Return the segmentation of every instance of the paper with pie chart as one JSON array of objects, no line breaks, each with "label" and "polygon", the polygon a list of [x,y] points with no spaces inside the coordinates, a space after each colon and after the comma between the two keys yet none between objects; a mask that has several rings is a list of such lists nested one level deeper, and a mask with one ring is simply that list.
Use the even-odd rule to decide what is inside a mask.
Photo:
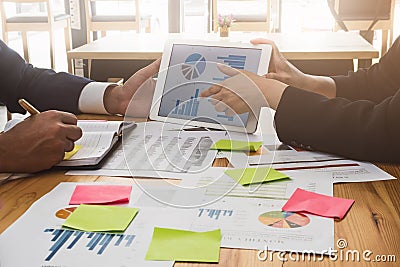
[{"label": "paper with pie chart", "polygon": [[305,226],[309,224],[310,222],[310,218],[305,215],[297,213],[280,211],[272,211],[261,214],[258,218],[261,223],[274,228],[297,228]]},{"label": "paper with pie chart", "polygon": [[216,47],[189,45],[183,45],[175,44],[172,50],[170,62],[164,87],[163,95],[160,106],[159,116],[179,118],[189,120],[195,120],[234,126],[246,126],[248,118],[248,113],[231,116],[226,116],[225,112],[217,112],[208,99],[199,97],[200,93],[216,83],[223,81],[228,77],[217,68],[217,63],[227,65],[233,68],[257,72],[261,50],[255,49],[220,47]]}]

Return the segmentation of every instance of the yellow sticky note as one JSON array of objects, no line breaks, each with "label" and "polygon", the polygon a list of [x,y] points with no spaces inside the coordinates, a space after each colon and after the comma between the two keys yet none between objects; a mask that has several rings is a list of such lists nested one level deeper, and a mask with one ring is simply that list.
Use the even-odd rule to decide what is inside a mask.
[{"label": "yellow sticky note", "polygon": [[200,262],[218,262],[219,260],[221,237],[221,229],[205,232],[197,232],[182,230],[155,227],[154,230],[152,240],[145,258],[147,260],[154,260],[169,261],[173,260],[177,261]]},{"label": "yellow sticky note", "polygon": [[81,145],[75,145],[72,151],[66,152],[65,151],[64,160],[68,160],[72,158],[71,157],[75,155],[82,147]]},{"label": "yellow sticky note", "polygon": [[290,178],[285,174],[277,171],[271,168],[265,167],[260,167],[258,168],[252,168],[236,169],[226,170],[225,173],[240,184],[246,186],[244,185],[256,184]]},{"label": "yellow sticky note", "polygon": [[246,141],[234,140],[221,139],[215,143],[209,148],[212,149],[218,150],[233,151],[256,151],[261,147],[262,143],[263,142],[250,142]]},{"label": "yellow sticky note", "polygon": [[114,231],[123,232],[129,225],[136,215],[140,209],[127,207],[115,206],[91,205],[85,205],[81,204],[67,219],[64,223],[63,226],[84,231]]}]

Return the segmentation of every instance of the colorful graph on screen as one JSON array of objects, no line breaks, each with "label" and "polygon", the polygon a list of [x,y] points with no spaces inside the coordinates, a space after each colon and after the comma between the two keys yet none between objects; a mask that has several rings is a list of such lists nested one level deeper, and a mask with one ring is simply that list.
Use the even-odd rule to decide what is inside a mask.
[{"label": "colorful graph on screen", "polygon": [[201,54],[195,53],[190,55],[186,58],[184,65],[183,63],[182,66],[182,73],[184,77],[188,80],[196,79],[197,78],[203,73],[204,73],[206,66],[206,59]]},{"label": "colorful graph on screen", "polygon": [[[229,55],[226,57],[219,56],[218,55],[217,60],[222,61],[221,63],[222,63],[236,69],[243,69],[245,68],[246,60],[247,57],[242,55]],[[213,81],[222,81],[230,77],[231,76],[226,76],[222,77],[213,77]]]},{"label": "colorful graph on screen", "polygon": [[199,102],[198,100],[200,89],[196,89],[195,92],[194,96],[190,96],[190,100],[186,101],[183,101],[178,99],[177,98],[175,107],[171,114],[176,114],[189,116],[193,116],[193,117],[198,115]]}]

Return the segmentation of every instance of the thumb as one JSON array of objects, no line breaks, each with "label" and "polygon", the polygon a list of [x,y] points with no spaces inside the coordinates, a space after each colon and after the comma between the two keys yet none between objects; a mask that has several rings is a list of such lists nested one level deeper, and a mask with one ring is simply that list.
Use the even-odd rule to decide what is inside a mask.
[{"label": "thumb", "polygon": [[157,60],[145,67],[136,72],[136,73],[130,78],[135,77],[135,82],[139,85],[140,85],[153,76],[158,73],[160,67],[161,59],[157,59]]},{"label": "thumb", "polygon": [[284,83],[288,83],[288,78],[277,73],[274,73],[270,72],[272,73],[267,73],[265,76],[266,78],[276,80]]},{"label": "thumb", "polygon": [[268,73],[264,75],[266,78],[271,79],[275,79],[275,80],[279,79],[279,75],[278,75],[275,73]]}]

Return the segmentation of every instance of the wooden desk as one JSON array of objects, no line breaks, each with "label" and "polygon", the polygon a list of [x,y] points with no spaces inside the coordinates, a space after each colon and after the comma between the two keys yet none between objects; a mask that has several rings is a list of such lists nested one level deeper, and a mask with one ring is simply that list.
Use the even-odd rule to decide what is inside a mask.
[{"label": "wooden desk", "polygon": [[[348,245],[345,251],[357,249],[362,254],[364,250],[369,250],[373,253],[368,257],[372,258],[378,255],[395,255],[397,262],[393,263],[360,262],[330,261],[328,257],[324,258],[323,263],[310,261],[304,262],[295,262],[289,261],[284,264],[276,259],[272,262],[262,262],[257,259],[257,251],[253,250],[230,249],[222,248],[219,264],[176,263],[175,266],[183,267],[206,266],[319,266],[365,266],[397,266],[400,259],[400,180],[392,180],[378,182],[334,184],[334,196],[355,199],[355,203],[345,218],[339,222],[335,222],[335,242],[340,239],[345,239]],[[88,182],[133,183],[133,179],[110,177],[88,176],[65,176],[63,171],[48,171],[36,175],[30,178],[8,182],[0,186],[0,201],[2,205],[0,212],[0,233],[2,232],[24,213],[33,203],[61,182]],[[400,179],[400,165],[378,164],[379,167],[396,177]],[[229,163],[224,159],[216,159],[215,166],[225,166]]]},{"label": "wooden desk", "polygon": [[[338,60],[371,59],[379,57],[379,52],[359,35],[355,33],[343,32],[319,32],[295,34],[284,33],[286,34],[247,33],[233,32],[227,41],[248,43],[253,38],[261,37],[274,40],[282,53],[288,60],[322,60],[333,59]],[[153,60],[161,57],[165,40],[173,38],[182,38],[208,40],[222,40],[215,34],[194,35],[188,34],[146,34],[122,33],[115,36],[111,36],[100,39],[67,52],[68,64],[72,64],[73,60],[78,59],[88,59],[88,69],[89,75],[91,70],[91,60],[97,59],[120,60]]]}]

